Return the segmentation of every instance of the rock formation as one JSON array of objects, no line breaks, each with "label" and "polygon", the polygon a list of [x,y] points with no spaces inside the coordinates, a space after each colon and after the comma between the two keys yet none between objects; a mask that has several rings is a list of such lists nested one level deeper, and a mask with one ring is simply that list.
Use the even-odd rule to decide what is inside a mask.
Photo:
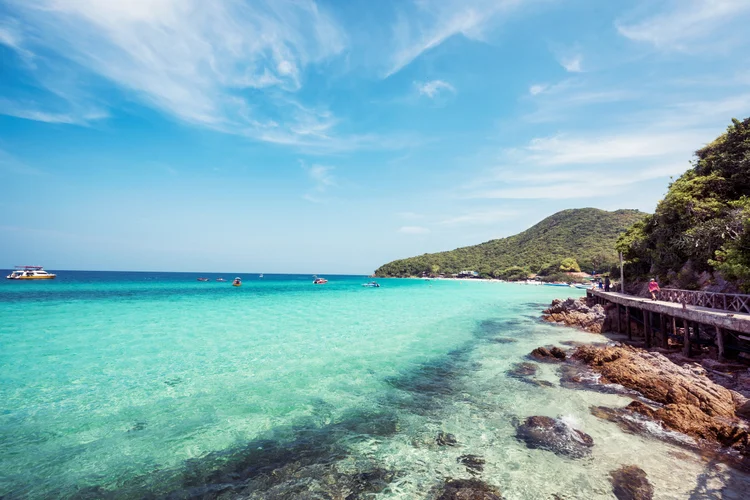
[{"label": "rock formation", "polygon": [[607,330],[602,328],[605,326],[606,312],[603,306],[588,302],[585,296],[577,299],[569,298],[565,300],[558,299],[554,299],[550,307],[543,311],[543,320],[550,322],[562,324],[578,328],[594,333],[600,333]]},{"label": "rock formation", "polygon": [[614,471],[610,472],[610,481],[613,486],[613,493],[618,500],[652,500],[654,491],[653,487],[648,480],[645,471],[634,465],[626,465]]},{"label": "rock formation", "polygon": [[528,448],[549,450],[557,454],[576,458],[580,458],[588,455],[594,443],[593,438],[579,430],[573,428],[561,419],[555,419],[544,416],[530,416],[522,424],[517,427],[516,437],[525,443]]},{"label": "rock formation", "polygon": [[553,347],[549,348],[543,347],[538,347],[531,352],[530,356],[538,360],[543,361],[562,361],[566,359],[566,354],[563,350],[558,347]]},{"label": "rock formation", "polygon": [[642,415],[661,422],[665,428],[735,449],[744,455],[750,454],[750,435],[747,428],[736,415],[736,408],[745,401],[731,391],[714,383],[699,371],[674,364],[663,355],[627,346],[608,346],[604,347],[582,346],[577,348],[572,358],[583,362],[602,377],[599,382],[617,384],[638,392],[656,404],[650,405],[636,400],[626,407],[625,411]]},{"label": "rock formation", "polygon": [[436,497],[436,500],[502,500],[502,497],[498,489],[478,479],[452,479],[446,481]]}]

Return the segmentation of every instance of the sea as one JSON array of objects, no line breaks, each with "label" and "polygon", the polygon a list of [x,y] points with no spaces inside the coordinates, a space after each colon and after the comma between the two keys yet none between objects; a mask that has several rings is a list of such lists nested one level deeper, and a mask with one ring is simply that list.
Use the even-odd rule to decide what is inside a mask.
[{"label": "sea", "polygon": [[[0,281],[0,498],[329,498],[408,499],[434,498],[446,478],[478,478],[500,489],[505,499],[614,499],[609,473],[624,465],[639,465],[655,488],[654,498],[748,498],[749,476],[653,434],[632,434],[591,414],[591,406],[625,407],[632,396],[561,387],[557,365],[540,363],[534,381],[515,378],[507,372],[537,346],[606,341],[605,337],[541,322],[540,311],[556,297],[581,296],[582,290],[483,281],[379,279],[380,288],[363,287],[366,276],[329,276],[326,285],[314,285],[311,275],[58,271],[55,281]],[[541,449],[529,449],[516,438],[515,425],[532,414],[557,418],[594,437],[591,457],[569,458]],[[232,287],[234,277],[242,277],[242,287]]]}]

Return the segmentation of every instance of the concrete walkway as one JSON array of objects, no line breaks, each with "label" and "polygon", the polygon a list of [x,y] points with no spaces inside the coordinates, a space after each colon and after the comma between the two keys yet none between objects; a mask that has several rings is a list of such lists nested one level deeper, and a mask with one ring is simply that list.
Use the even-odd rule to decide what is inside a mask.
[{"label": "concrete walkway", "polygon": [[683,304],[661,301],[654,301],[650,299],[614,292],[606,292],[598,290],[587,290],[587,294],[621,305],[649,311],[703,324],[743,333],[750,334],[750,314],[733,312],[717,309],[687,305],[683,308]]}]

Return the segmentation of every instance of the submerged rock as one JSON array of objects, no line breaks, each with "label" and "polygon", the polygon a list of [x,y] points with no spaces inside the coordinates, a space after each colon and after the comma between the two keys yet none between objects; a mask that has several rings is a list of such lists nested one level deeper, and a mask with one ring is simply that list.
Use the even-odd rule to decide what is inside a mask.
[{"label": "submerged rock", "polygon": [[527,377],[535,375],[538,367],[533,363],[527,362],[515,363],[512,368],[507,372],[509,376],[518,378],[519,377]]},{"label": "submerged rock", "polygon": [[484,467],[485,461],[482,457],[476,455],[470,454],[466,454],[468,455],[463,455],[457,458],[457,462],[463,464],[471,474],[475,474],[483,471]]},{"label": "submerged rock", "polygon": [[583,457],[590,453],[594,443],[592,438],[587,434],[573,428],[561,419],[555,419],[544,416],[530,416],[522,424],[517,427],[516,437],[525,443],[528,448],[549,450],[557,454],[577,458]]},{"label": "submerged rock", "polygon": [[569,298],[564,301],[560,299],[554,299],[550,307],[543,311],[542,319],[549,322],[560,323],[568,326],[577,327],[593,333],[602,333],[607,313],[602,305],[589,303],[585,297],[577,299]]},{"label": "submerged rock", "polygon": [[441,446],[456,446],[457,442],[456,438],[453,434],[440,431],[436,439],[436,443]]},{"label": "submerged rock", "polygon": [[549,348],[543,347],[538,347],[531,352],[530,356],[538,360],[543,361],[562,361],[566,359],[566,354],[563,350],[558,347],[553,347]]},{"label": "submerged rock", "polygon": [[618,500],[652,500],[654,491],[653,487],[648,480],[645,471],[634,465],[626,465],[614,471],[610,472],[610,481],[613,487],[613,492]]},{"label": "submerged rock", "polygon": [[491,339],[492,342],[502,344],[516,343],[517,341],[516,339],[504,337],[498,337]]},{"label": "submerged rock", "polygon": [[436,500],[503,500],[499,489],[484,482],[478,479],[473,478],[471,479],[451,479],[446,481],[436,496]]}]

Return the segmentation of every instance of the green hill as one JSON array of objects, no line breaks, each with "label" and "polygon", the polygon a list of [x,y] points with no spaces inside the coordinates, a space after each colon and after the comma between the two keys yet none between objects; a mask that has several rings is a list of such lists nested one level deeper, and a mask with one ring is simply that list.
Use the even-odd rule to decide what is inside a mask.
[{"label": "green hill", "polygon": [[516,235],[450,251],[428,254],[394,261],[382,266],[374,273],[378,276],[417,276],[423,273],[458,273],[465,270],[477,271],[483,276],[491,276],[515,280],[530,273],[553,275],[563,270],[574,270],[579,265],[584,271],[607,270],[618,261],[614,243],[620,234],[647,215],[637,210],[620,210],[609,212],[593,208],[563,210],[543,220],[527,230]]}]

